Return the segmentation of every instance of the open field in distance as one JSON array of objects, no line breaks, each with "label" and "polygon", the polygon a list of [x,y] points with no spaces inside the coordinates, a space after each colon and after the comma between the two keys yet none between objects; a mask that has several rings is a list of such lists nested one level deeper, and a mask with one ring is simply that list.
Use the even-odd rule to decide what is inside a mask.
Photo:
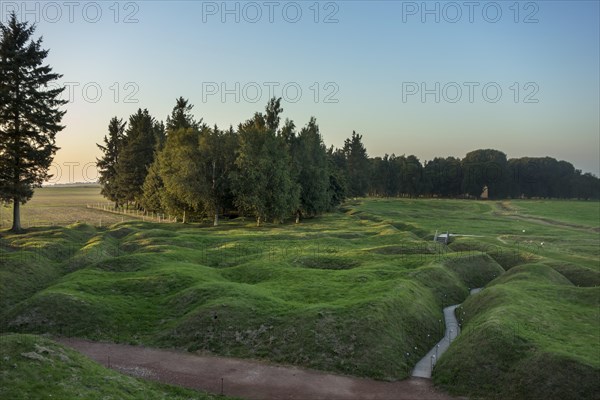
[{"label": "open field in distance", "polygon": [[[112,214],[86,209],[84,203],[97,197],[97,188],[42,189],[26,210],[42,219],[64,209],[77,210],[56,221],[58,226],[30,228],[25,235],[0,234],[2,326],[4,332],[68,336],[186,350],[200,353],[256,359],[384,380],[407,379],[415,363],[443,336],[442,307],[463,302],[470,288],[486,287],[481,293],[470,297],[458,311],[464,332],[434,368],[434,382],[449,393],[492,398],[574,396],[592,398],[599,390],[600,275],[598,237],[598,202],[505,201],[501,202],[424,199],[362,199],[347,202],[340,211],[294,224],[254,226],[254,221],[230,220],[215,228],[207,224],[160,224],[134,220],[99,226],[84,223],[84,215],[110,219]],[[435,231],[459,234],[447,247],[432,241]],[[59,190],[66,190],[69,200],[63,200]]]}]

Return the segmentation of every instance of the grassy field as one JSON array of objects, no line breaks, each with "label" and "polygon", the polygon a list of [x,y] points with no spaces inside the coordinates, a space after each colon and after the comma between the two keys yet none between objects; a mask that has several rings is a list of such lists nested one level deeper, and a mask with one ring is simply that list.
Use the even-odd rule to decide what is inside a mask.
[{"label": "grassy field", "polygon": [[[47,226],[64,226],[76,223],[83,223],[95,226],[110,225],[115,223],[135,219],[130,217],[87,208],[87,204],[107,204],[106,200],[100,194],[100,185],[89,184],[77,186],[53,186],[36,189],[35,194],[31,200],[21,207],[21,221],[24,228]],[[12,207],[1,207],[0,223],[0,229],[10,227],[12,223]]]},{"label": "grassy field", "polygon": [[206,394],[195,391],[154,383],[124,375],[103,367],[74,351],[50,340],[33,335],[12,334],[0,336],[0,399],[33,399],[52,398],[64,400],[80,399],[131,400],[225,400],[225,397]]},{"label": "grassy field", "polygon": [[[435,382],[453,392],[493,397],[524,393],[533,398],[548,394],[547,385],[568,394],[573,381],[586,390],[600,390],[593,382],[600,370],[598,355],[600,258],[598,226],[592,223],[600,219],[598,203],[521,201],[505,203],[446,200],[373,199],[348,202],[341,211],[297,224],[256,227],[249,221],[226,221],[219,227],[127,221],[101,227],[79,224],[31,229],[19,237],[5,232],[0,235],[0,281],[2,330],[11,332],[63,335],[176,348],[221,355],[261,359],[356,375],[391,380],[406,378],[417,361],[443,336],[441,307],[466,300],[469,288],[488,286],[482,293],[467,300],[462,309],[465,332],[433,371]],[[477,369],[472,346],[485,346],[502,336],[486,328],[490,321],[518,338],[491,348],[499,359],[482,372]],[[540,361],[573,366],[570,380],[553,379],[553,371],[545,368],[535,372],[527,365]],[[459,236],[447,247],[431,242],[436,230],[474,236]],[[514,215],[515,208],[528,210],[526,218]],[[552,211],[560,215],[561,204],[566,215],[552,221]]]},{"label": "grassy field", "polygon": [[600,207],[598,203],[579,202],[559,200],[542,200],[538,201],[514,201],[510,203],[515,210],[517,215],[526,218],[529,216],[548,219],[549,222],[559,223],[574,224],[584,227],[595,228],[596,233],[598,230],[599,222],[597,214],[590,213],[590,207],[596,207],[597,212]]}]

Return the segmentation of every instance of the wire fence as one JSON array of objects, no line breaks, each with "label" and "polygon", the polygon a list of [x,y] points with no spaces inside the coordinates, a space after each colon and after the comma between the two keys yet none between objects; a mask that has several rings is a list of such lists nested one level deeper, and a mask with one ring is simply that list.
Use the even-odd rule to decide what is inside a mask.
[{"label": "wire fence", "polygon": [[[136,220],[158,223],[172,223],[181,222],[181,218],[164,213],[148,212],[142,210],[121,208],[115,209],[114,204],[97,202],[84,204],[46,205],[22,208],[20,223],[23,229],[37,228],[60,227],[81,223],[96,227],[106,227],[121,222]],[[0,205],[0,230],[9,228],[13,225],[12,211]]]},{"label": "wire fence", "polygon": [[174,223],[178,222],[177,217],[168,214],[155,212],[150,212],[136,209],[116,208],[113,203],[92,203],[85,206],[89,209],[99,210],[104,212],[136,218],[144,221],[162,223]]}]

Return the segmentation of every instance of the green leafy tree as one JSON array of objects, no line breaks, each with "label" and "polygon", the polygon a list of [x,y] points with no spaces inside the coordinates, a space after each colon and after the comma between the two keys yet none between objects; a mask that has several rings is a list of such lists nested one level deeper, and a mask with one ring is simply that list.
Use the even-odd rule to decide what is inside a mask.
[{"label": "green leafy tree", "polygon": [[283,223],[286,217],[298,210],[299,204],[300,188],[298,184],[293,178],[291,167],[291,158],[286,143],[280,135],[276,135],[272,132],[268,132],[265,150],[266,162],[265,164],[268,184],[265,193],[267,200],[267,217],[275,222]]},{"label": "green leafy tree", "polygon": [[31,38],[35,30],[35,25],[30,26],[27,22],[17,22],[16,14],[12,13],[6,25],[0,23],[0,198],[4,203],[13,203],[13,220],[12,231],[17,232],[22,231],[20,220],[20,205],[26,203],[33,195],[34,188],[38,187],[51,176],[48,171],[56,151],[55,136],[65,127],[60,124],[65,112],[59,108],[68,102],[59,98],[64,88],[53,88],[52,83],[63,76],[52,72],[52,67],[43,64],[49,50],[42,49],[42,38],[35,41]]},{"label": "green leafy tree", "polygon": [[101,185],[101,194],[112,202],[115,202],[115,208],[119,208],[118,197],[119,191],[117,185],[117,174],[116,167],[124,138],[124,130],[126,123],[114,116],[110,121],[108,127],[109,135],[104,137],[104,145],[97,144],[98,148],[103,152],[102,158],[98,159],[96,164],[99,171],[99,182]]},{"label": "green leafy tree", "polygon": [[462,167],[460,159],[453,157],[437,157],[426,163],[424,169],[424,179],[427,186],[427,192],[433,195],[444,197],[456,197],[461,194],[462,172]]},{"label": "green leafy tree", "polygon": [[401,181],[401,166],[396,162],[397,158],[394,154],[390,155],[386,154],[383,158],[377,157],[370,159],[371,167],[371,177],[369,181],[370,185],[369,193],[373,196],[385,196],[387,197],[399,195]]},{"label": "green leafy tree", "polygon": [[368,192],[370,196],[376,196],[376,197],[385,195],[385,187],[388,180],[388,168],[387,161],[380,157],[369,158],[371,176],[369,180],[369,188]]},{"label": "green leafy tree", "polygon": [[203,186],[205,189],[202,194],[203,201],[208,213],[213,216],[213,225],[217,227],[219,219],[219,215],[224,207],[232,204],[231,184],[229,179],[230,173],[235,169],[235,161],[237,142],[237,136],[231,127],[228,131],[222,131],[215,125],[213,129],[205,129],[200,137],[200,157],[202,164],[202,172],[205,182]]},{"label": "green leafy tree", "polygon": [[266,129],[272,132],[276,132],[279,126],[280,121],[280,117],[279,115],[283,112],[283,108],[281,106],[281,98],[277,98],[273,97],[269,101],[266,107],[265,117]]},{"label": "green leafy tree", "polygon": [[179,201],[175,198],[171,198],[172,192],[165,191],[163,179],[161,175],[161,167],[158,158],[165,145],[168,132],[172,133],[182,129],[200,129],[202,123],[196,121],[191,113],[193,107],[186,98],[179,97],[176,102],[171,114],[167,117],[165,125],[161,122],[155,124],[155,153],[153,162],[148,169],[148,173],[145,178],[142,187],[141,206],[148,211],[160,211],[166,209],[174,213],[185,212],[186,204]]},{"label": "green leafy tree", "polygon": [[484,187],[488,187],[488,194],[490,198],[502,198],[509,195],[510,184],[508,164],[506,154],[500,151],[491,149],[482,149],[469,152],[462,161],[462,168],[463,174],[462,189],[464,193],[478,198],[482,194]]},{"label": "green leafy tree", "polygon": [[164,147],[160,152],[158,156],[159,173],[164,185],[164,189],[161,199],[161,204],[169,211],[175,213],[181,213],[183,222],[187,223],[187,217],[190,212],[198,212],[203,209],[202,198],[206,190],[206,183],[202,175],[202,157],[199,146],[199,142],[201,133],[195,128],[181,128],[174,131],[169,131]]},{"label": "green leafy tree", "polygon": [[410,155],[407,157],[403,155],[395,158],[393,162],[395,163],[397,170],[400,174],[400,180],[399,189],[400,195],[411,197],[415,197],[420,194],[422,185],[422,173],[423,168],[418,158],[414,155]]},{"label": "green leafy tree", "polygon": [[231,173],[232,189],[235,196],[235,204],[241,211],[255,215],[258,227],[267,218],[281,223],[286,216],[297,210],[299,199],[299,187],[292,177],[291,160],[288,148],[288,144],[281,133],[276,132],[279,122],[279,113],[283,110],[279,106],[277,100],[271,100],[267,106],[266,116],[257,112],[253,119],[247,121],[238,128],[239,143],[238,152],[235,163],[236,169]]},{"label": "green leafy tree", "polygon": [[232,189],[235,196],[235,205],[244,213],[255,215],[258,227],[267,215],[267,199],[265,195],[268,184],[266,170],[270,166],[265,153],[265,143],[267,139],[267,133],[264,118],[260,113],[256,113],[253,119],[247,121],[238,127],[238,135],[239,139],[238,152],[235,163],[236,169],[231,173]]},{"label": "green leafy tree", "polygon": [[582,170],[576,170],[574,176],[572,177],[573,197],[575,198],[587,200],[600,200],[600,179],[596,176],[590,173],[582,174]]}]

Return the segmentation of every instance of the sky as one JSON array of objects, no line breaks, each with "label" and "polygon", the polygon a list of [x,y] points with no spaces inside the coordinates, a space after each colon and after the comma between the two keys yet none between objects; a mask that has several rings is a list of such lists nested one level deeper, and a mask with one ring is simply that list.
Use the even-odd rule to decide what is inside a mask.
[{"label": "sky", "polygon": [[598,1],[278,1],[55,1],[30,2],[1,0],[0,21],[4,23],[13,10],[19,19],[37,23],[35,37],[43,36],[43,47],[50,50],[47,61],[62,77],[58,83],[67,87],[62,97],[69,100],[63,122],[65,129],[56,136],[59,149],[50,172],[54,174],[50,184],[97,180],[95,161],[101,154],[95,143],[101,143],[113,115],[125,120],[139,108],[147,108],[155,118],[164,121],[181,95],[194,105],[194,115],[210,125],[235,126],[263,109],[271,96],[282,97],[283,115],[300,127],[316,116],[326,146],[341,147],[354,130],[361,135],[370,156],[414,154],[423,162],[439,156],[464,157],[469,151],[485,148],[501,150],[510,158],[548,156],[571,162],[577,169],[600,176],[600,6]]}]

